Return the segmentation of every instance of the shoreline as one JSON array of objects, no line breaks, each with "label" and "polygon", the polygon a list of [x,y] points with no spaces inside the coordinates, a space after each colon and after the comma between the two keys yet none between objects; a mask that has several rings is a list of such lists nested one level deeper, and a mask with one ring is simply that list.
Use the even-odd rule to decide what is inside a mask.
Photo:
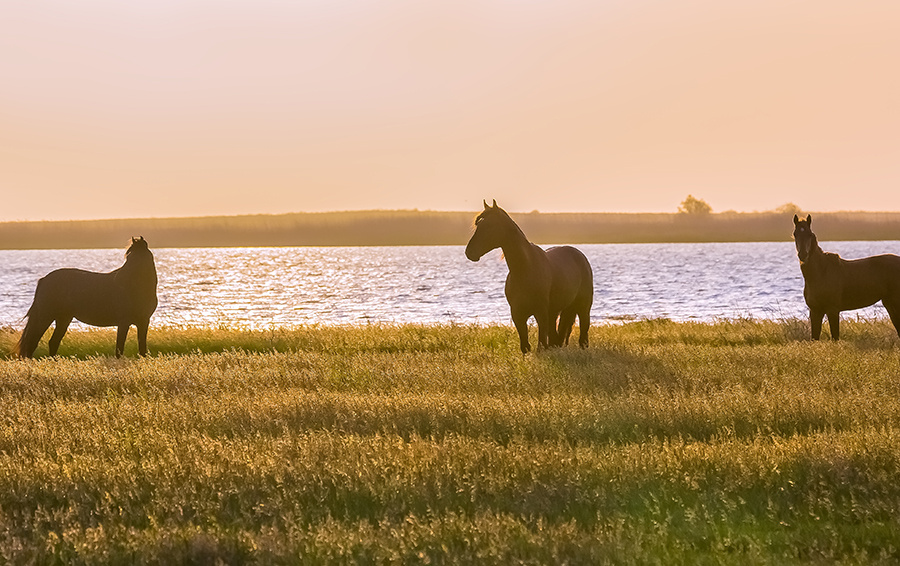
[{"label": "shoreline", "polygon": [[[440,324],[384,323],[356,325],[300,325],[265,329],[189,326],[150,328],[148,342],[151,358],[163,356],[233,352],[264,354],[338,350],[350,353],[377,351],[391,352],[467,348],[472,340],[479,344],[487,336],[492,347],[518,352],[518,338],[512,324]],[[724,319],[711,322],[693,321],[675,321],[665,318],[644,319],[616,324],[591,324],[590,345],[586,351],[571,343],[567,346],[547,349],[537,355],[574,355],[578,352],[600,351],[629,337],[656,343],[659,337],[666,336],[665,342],[692,345],[701,336],[712,343],[736,345],[810,343],[808,318],[797,317],[778,319]],[[840,344],[893,349],[900,341],[890,319],[886,316],[871,318],[843,318]],[[113,356],[116,328],[90,327],[84,329],[73,328],[68,331],[59,350],[59,359]],[[21,334],[21,329],[5,326],[0,328],[0,359],[13,359],[9,353]],[[137,349],[136,332],[131,328],[126,342],[125,359],[136,359]],[[53,329],[48,329],[35,352],[36,359],[47,359],[47,340]],[[531,323],[529,327],[532,338],[536,340],[537,327]],[[830,343],[826,327],[821,344]]]}]

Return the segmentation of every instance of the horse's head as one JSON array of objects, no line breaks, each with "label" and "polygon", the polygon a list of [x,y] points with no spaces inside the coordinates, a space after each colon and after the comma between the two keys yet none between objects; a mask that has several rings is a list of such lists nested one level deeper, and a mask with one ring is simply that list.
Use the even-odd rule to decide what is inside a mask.
[{"label": "horse's head", "polygon": [[501,247],[511,226],[515,226],[512,220],[504,210],[500,208],[494,199],[492,207],[484,201],[484,210],[475,218],[475,231],[468,243],[465,252],[467,258],[472,261],[478,261],[483,255],[492,250]]},{"label": "horse's head", "polygon": [[125,254],[125,262],[121,269],[116,270],[116,281],[124,285],[130,286],[135,285],[146,290],[152,290],[155,309],[155,290],[158,281],[153,253],[149,249],[146,241],[142,236],[137,238],[132,237],[130,244]]},{"label": "horse's head", "polygon": [[126,259],[132,254],[136,252],[141,253],[145,252],[149,254],[149,248],[147,243],[141,235],[137,238],[132,237],[130,244],[125,254]]},{"label": "horse's head", "polygon": [[795,214],[793,218],[794,226],[793,236],[798,256],[801,262],[807,261],[811,252],[817,245],[817,240],[815,235],[811,229],[811,215],[807,215],[807,219],[801,219]]}]

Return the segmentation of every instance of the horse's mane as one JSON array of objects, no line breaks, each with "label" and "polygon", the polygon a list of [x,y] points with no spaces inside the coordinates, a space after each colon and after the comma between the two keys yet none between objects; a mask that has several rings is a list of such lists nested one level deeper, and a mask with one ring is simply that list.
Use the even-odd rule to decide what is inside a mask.
[{"label": "horse's mane", "polygon": [[474,222],[474,226],[477,226],[483,220],[489,216],[495,214],[499,214],[503,218],[505,218],[526,241],[530,241],[518,225],[509,215],[506,211],[498,206],[493,207],[489,207],[476,216]]},{"label": "horse's mane", "polygon": [[806,262],[800,262],[803,263],[808,263],[809,259],[814,255],[820,255],[823,261],[830,265],[838,265],[842,259],[838,253],[832,252],[827,252],[822,249],[818,242],[816,234],[810,232],[810,237],[812,241],[812,244],[810,248],[810,256]]},{"label": "horse's mane", "polygon": [[824,252],[823,250],[822,254],[825,261],[832,265],[838,265],[842,259],[838,253],[832,252]]}]

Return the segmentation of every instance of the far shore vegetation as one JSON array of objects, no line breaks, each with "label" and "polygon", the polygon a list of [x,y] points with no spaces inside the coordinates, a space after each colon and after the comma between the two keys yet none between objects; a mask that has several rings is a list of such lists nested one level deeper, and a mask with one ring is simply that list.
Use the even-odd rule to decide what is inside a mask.
[{"label": "far shore vegetation", "polygon": [[[405,210],[362,211],[172,218],[119,219],[80,221],[29,221],[0,223],[0,249],[42,249],[117,248],[133,236],[144,236],[154,248],[297,246],[464,245],[472,233],[473,220],[479,210],[455,212]],[[541,244],[785,241],[790,239],[793,213],[806,213],[790,203],[768,212],[715,212],[702,200],[689,195],[676,213],[511,213],[512,217],[533,242]],[[813,212],[814,224],[823,241],[850,240],[900,240],[900,212]]]},{"label": "far shore vegetation", "polygon": [[0,327],[0,564],[737,564],[897,564],[900,560],[900,343],[889,321],[848,319],[842,342],[810,341],[807,321],[730,320],[704,324],[651,320],[591,327],[590,348],[560,348],[523,356],[510,326],[434,325],[275,328],[270,330],[163,328],[150,330],[150,357],[137,358],[132,337],[123,360],[112,358],[114,330],[72,331],[57,357],[46,357],[46,340],[33,361],[6,357],[19,334]]}]

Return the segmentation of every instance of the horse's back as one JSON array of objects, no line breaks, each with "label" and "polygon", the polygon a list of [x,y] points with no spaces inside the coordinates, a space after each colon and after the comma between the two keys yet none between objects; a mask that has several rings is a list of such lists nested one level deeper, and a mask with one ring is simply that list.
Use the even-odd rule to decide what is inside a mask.
[{"label": "horse's back", "polygon": [[84,313],[107,309],[103,306],[116,299],[113,276],[107,273],[99,273],[73,268],[64,268],[52,271],[38,281],[33,308],[38,308],[55,316],[73,316],[81,320]]},{"label": "horse's back", "polygon": [[863,262],[871,265],[875,268],[883,271],[887,273],[896,275],[900,274],[900,256],[893,254],[883,254],[855,260],[844,260],[850,263]]},{"label": "horse's back", "polygon": [[86,296],[102,296],[107,295],[111,292],[114,281],[112,274],[108,273],[98,273],[75,268],[63,268],[52,271],[38,281],[37,293],[53,298],[63,299],[68,297],[79,298]]},{"label": "horse's back", "polygon": [[840,263],[842,273],[846,284],[868,284],[876,282],[894,285],[900,284],[900,256],[892,254],[884,254],[849,260],[841,258]]},{"label": "horse's back", "polygon": [[553,288],[552,292],[558,300],[564,303],[563,307],[575,302],[591,304],[593,300],[593,273],[589,262],[584,254],[579,250],[571,246],[550,247],[546,252],[551,264],[553,272]]},{"label": "horse's back", "polygon": [[883,254],[852,260],[843,260],[842,264],[844,276],[843,280],[845,303],[849,298],[852,302],[854,294],[860,298],[857,302],[866,302],[870,297],[876,297],[873,302],[889,297],[900,298],[900,256],[892,254]]},{"label": "horse's back", "polygon": [[142,293],[148,297],[137,297],[131,285],[124,286],[116,281],[116,272],[100,273],[74,268],[62,268],[51,272],[39,280],[32,309],[36,308],[53,317],[73,317],[85,323],[97,326],[115,326],[125,322],[137,322],[137,318],[149,317],[157,306],[157,302],[154,283],[152,293]]}]

